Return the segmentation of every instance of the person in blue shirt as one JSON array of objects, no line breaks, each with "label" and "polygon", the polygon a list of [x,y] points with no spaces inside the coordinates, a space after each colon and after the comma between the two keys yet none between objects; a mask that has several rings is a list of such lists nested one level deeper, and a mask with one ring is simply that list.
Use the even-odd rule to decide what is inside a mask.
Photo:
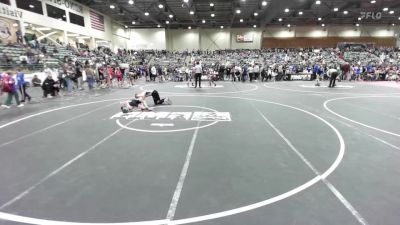
[{"label": "person in blue shirt", "polygon": [[316,63],[313,67],[313,68],[312,72],[313,70],[312,79],[318,79],[317,75],[319,68],[317,64]]},{"label": "person in blue shirt", "polygon": [[20,94],[21,92],[21,102],[25,102],[25,101],[27,97],[29,102],[31,100],[31,96],[26,92],[26,82],[24,78],[24,73],[19,69],[17,69],[16,79],[17,81],[17,89],[18,87]]}]

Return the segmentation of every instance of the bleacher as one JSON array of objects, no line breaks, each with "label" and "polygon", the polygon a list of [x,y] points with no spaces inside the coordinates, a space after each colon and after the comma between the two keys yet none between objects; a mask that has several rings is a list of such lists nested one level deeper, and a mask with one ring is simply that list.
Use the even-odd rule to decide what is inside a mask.
[{"label": "bleacher", "polygon": [[[45,47],[47,51],[47,55],[43,55],[39,50],[34,54],[38,56],[38,63],[30,63],[27,54],[27,48],[20,46],[7,46],[0,43],[0,54],[2,57],[5,53],[10,59],[9,62],[0,61],[0,71],[9,70],[18,67],[30,71],[42,71],[45,66],[50,67],[55,67],[59,66],[60,62],[65,56],[69,56],[69,57],[73,55],[72,51],[69,50],[62,46],[53,46],[46,44],[40,45]],[[54,48],[57,48],[58,53],[54,53]],[[26,63],[22,60],[26,59]]]}]

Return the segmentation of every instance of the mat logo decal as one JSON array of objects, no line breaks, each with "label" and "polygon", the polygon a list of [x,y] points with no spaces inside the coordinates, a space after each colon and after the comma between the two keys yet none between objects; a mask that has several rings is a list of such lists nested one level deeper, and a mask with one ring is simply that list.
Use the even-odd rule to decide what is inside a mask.
[{"label": "mat logo decal", "polygon": [[125,114],[121,112],[114,115],[109,119],[119,119],[123,118],[127,120],[169,120],[174,121],[178,120],[189,121],[203,121],[212,122],[216,121],[220,122],[227,121],[231,121],[231,116],[229,112],[200,112],[195,112],[133,112]]}]

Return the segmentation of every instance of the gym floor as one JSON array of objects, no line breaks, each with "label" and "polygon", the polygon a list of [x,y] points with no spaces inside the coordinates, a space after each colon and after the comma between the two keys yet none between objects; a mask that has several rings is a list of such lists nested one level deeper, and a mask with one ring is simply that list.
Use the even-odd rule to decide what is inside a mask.
[{"label": "gym floor", "polygon": [[[130,89],[121,89],[97,94],[47,100],[39,104],[28,104],[24,107],[0,110],[0,225],[37,224],[49,225],[82,224],[154,224],[299,225],[332,225],[343,224],[398,225],[400,220],[400,84],[393,82],[371,83],[356,83],[342,82],[332,89],[326,87],[326,81],[318,88],[310,81],[267,83],[244,83],[218,82],[216,87],[209,87],[205,82],[202,89],[188,88],[185,83],[167,83],[163,84],[141,83]],[[120,115],[119,101],[131,98],[135,92],[157,89],[162,97],[168,97],[173,101],[172,105],[155,107],[152,113],[133,112],[127,115]]]}]

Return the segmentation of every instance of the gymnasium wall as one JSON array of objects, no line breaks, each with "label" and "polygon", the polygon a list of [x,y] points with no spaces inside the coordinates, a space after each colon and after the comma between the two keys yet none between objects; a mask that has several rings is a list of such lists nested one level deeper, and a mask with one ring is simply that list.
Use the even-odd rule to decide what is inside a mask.
[{"label": "gymnasium wall", "polygon": [[129,40],[127,40],[127,48],[132,49],[139,50],[154,49],[161,50],[165,50],[166,48],[166,36],[165,29],[161,28],[157,28],[152,29],[134,29],[128,30],[129,34]]},{"label": "gymnasium wall", "polygon": [[387,25],[385,26],[362,26],[358,27],[354,26],[329,26],[325,27],[317,26],[301,26],[289,28],[285,27],[270,27],[265,29],[263,36],[262,47],[267,48],[307,47],[336,47],[338,42],[372,42],[376,43],[376,46],[381,46],[394,47],[397,45],[395,35],[399,33],[399,28]]},{"label": "gymnasium wall", "polygon": [[[176,51],[193,50],[244,49],[257,49],[269,47],[335,47],[338,42],[375,42],[377,46],[395,46],[400,44],[395,38],[395,34],[400,32],[399,28],[390,26],[363,26],[359,27],[351,26],[329,26],[325,27],[317,26],[298,26],[290,28],[279,26],[274,26],[263,29],[246,28],[204,29],[199,28],[191,30],[187,29],[132,29],[130,39],[127,46],[134,49],[164,49]],[[237,35],[245,35],[252,38],[252,41],[246,42],[237,42]]]},{"label": "gymnasium wall", "polygon": [[174,51],[183,51],[188,50],[199,49],[200,40],[198,39],[200,38],[199,34],[199,30],[195,29],[190,30],[184,29],[179,29],[173,30],[167,29],[166,31],[165,29],[166,35],[166,49]]},{"label": "gymnasium wall", "polygon": [[[112,41],[112,23],[111,19],[107,16],[103,15],[104,17],[105,32],[97,30],[91,28],[90,17],[90,11],[94,11],[85,6],[81,5],[80,3],[74,2],[75,6],[80,6],[82,10],[77,11],[73,8],[69,8],[64,4],[60,0],[60,4],[54,2],[50,0],[38,0],[43,2],[43,15],[42,15],[18,8],[17,8],[15,0],[11,0],[9,5],[4,4],[0,3],[1,10],[0,11],[0,17],[17,20],[16,21],[24,34],[25,29],[21,24],[28,23],[38,26],[48,27],[55,30],[59,30],[60,34],[64,37],[63,40],[67,41],[65,37],[64,32],[78,33],[80,35],[98,39]],[[57,7],[66,11],[67,20],[69,17],[69,12],[79,15],[84,16],[85,27],[58,20],[47,16],[47,12],[46,7],[47,4]],[[18,12],[12,14],[9,12]]]},{"label": "gymnasium wall", "polygon": [[263,48],[307,48],[311,47],[328,48],[335,48],[339,42],[369,42],[375,43],[375,46],[380,47],[396,47],[396,39],[393,37],[326,37],[322,38],[304,37],[293,37],[291,38],[264,38],[262,43]]}]

